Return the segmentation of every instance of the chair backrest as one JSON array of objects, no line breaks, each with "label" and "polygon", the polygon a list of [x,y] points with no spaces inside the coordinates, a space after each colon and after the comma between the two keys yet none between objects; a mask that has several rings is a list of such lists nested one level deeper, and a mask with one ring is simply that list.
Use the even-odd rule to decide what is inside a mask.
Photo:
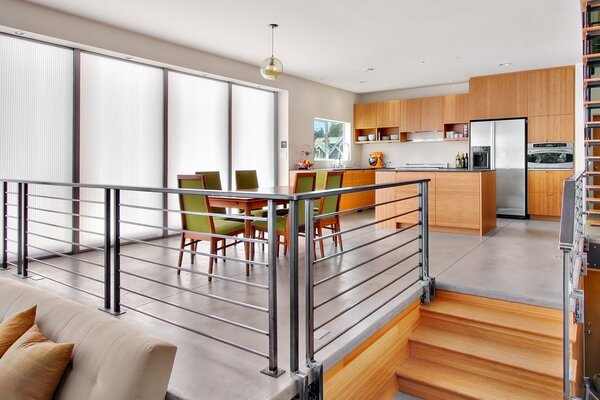
[{"label": "chair backrest", "polygon": [[[181,212],[182,222],[182,229],[185,230],[201,232],[214,232],[214,226],[212,217],[203,215],[194,215]],[[210,212],[210,206],[207,196],[199,194],[180,194],[179,199],[181,211],[196,212]],[[178,175],[178,187],[188,189],[205,189],[204,175]]]},{"label": "chair backrest", "polygon": [[[197,175],[203,175],[204,179],[204,188],[212,190],[222,190],[222,186],[220,176],[220,171],[198,171],[194,173]],[[217,213],[226,214],[226,208],[211,207],[211,212]]]},{"label": "chair backrest", "polygon": [[324,189],[326,184],[326,179],[328,171],[322,170],[318,170],[320,171],[316,171],[316,176],[315,189],[318,190]]},{"label": "chair backrest", "polygon": [[259,187],[258,182],[257,174],[256,170],[239,170],[235,172],[236,188],[238,190],[251,189],[255,189]]},{"label": "chair backrest", "polygon": [[[310,192],[315,190],[316,174],[315,172],[309,172],[307,173],[298,174],[295,181],[294,188],[294,193]],[[298,221],[299,225],[304,225],[305,219],[305,201],[299,201],[298,210]],[[288,222],[289,224],[289,217]]]},{"label": "chair backrest", "polygon": [[[323,198],[320,204],[318,214],[325,214],[339,211],[340,195],[331,195]],[[344,171],[328,171],[326,176],[325,185],[324,189],[337,189],[342,187]]]}]

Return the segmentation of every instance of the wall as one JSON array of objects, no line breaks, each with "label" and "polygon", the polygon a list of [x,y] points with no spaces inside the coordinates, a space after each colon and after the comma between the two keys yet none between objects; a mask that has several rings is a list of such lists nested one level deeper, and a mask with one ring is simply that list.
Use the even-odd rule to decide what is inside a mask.
[{"label": "wall", "polygon": [[[384,161],[389,162],[391,167],[402,166],[407,163],[448,163],[450,167],[454,167],[457,152],[468,153],[468,142],[428,142],[412,143],[368,144],[362,145],[361,163],[368,166],[369,151],[380,151],[384,153]],[[453,94],[468,93],[469,89],[468,82],[415,88],[368,93],[358,95],[358,103],[364,103],[400,99],[417,98]],[[419,134],[424,137],[434,136],[441,137],[441,132],[434,134]]]},{"label": "wall", "polygon": [[[188,72],[204,73],[216,77],[225,77],[230,81],[255,84],[281,91],[278,102],[278,144],[283,140],[288,140],[288,151],[279,152],[279,184],[286,184],[288,177],[288,165],[294,164],[302,144],[311,144],[313,139],[313,118],[318,117],[351,122],[353,118],[353,105],[356,101],[356,94],[288,75],[283,76],[275,82],[266,81],[259,75],[258,66],[243,63],[104,24],[18,0],[0,0],[0,31],[11,33],[16,30],[28,32],[27,37],[115,56],[123,58],[126,54],[138,61]],[[353,149],[353,158],[360,157],[360,149]]]}]

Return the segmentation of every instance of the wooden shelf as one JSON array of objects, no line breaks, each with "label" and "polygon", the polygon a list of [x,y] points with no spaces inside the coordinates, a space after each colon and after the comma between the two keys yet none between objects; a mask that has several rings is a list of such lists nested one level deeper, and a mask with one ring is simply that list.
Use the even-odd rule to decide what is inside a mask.
[{"label": "wooden shelf", "polygon": [[461,138],[445,138],[442,140],[447,141],[468,141],[469,139],[469,137],[463,137]]},{"label": "wooden shelf", "polygon": [[358,144],[366,144],[385,143],[406,143],[401,140],[380,140],[370,141],[366,140],[368,141],[356,141],[353,143]]}]

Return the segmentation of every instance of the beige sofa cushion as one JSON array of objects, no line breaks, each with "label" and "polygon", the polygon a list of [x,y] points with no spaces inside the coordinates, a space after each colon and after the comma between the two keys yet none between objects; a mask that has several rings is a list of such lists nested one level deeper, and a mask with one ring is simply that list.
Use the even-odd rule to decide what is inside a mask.
[{"label": "beige sofa cushion", "polygon": [[37,304],[36,322],[46,337],[55,342],[75,344],[72,365],[67,368],[56,393],[56,400],[99,400],[164,399],[176,352],[176,347],[151,335],[140,332],[130,325],[96,310],[11,279],[0,278],[0,321],[16,313]]}]

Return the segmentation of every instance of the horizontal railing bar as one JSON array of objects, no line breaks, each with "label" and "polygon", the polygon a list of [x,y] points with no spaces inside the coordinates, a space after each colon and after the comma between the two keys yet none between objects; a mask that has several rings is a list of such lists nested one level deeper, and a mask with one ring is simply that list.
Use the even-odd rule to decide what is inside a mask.
[{"label": "horizontal railing bar", "polygon": [[154,261],[149,260],[121,253],[120,256],[138,261],[147,263],[175,270],[179,270],[197,275],[208,277],[218,278],[227,281],[244,285],[258,288],[266,290],[269,286],[261,285],[256,283],[245,281],[240,280],[220,275],[212,274],[200,271],[195,271],[191,269],[183,267],[181,268],[172,266]]},{"label": "horizontal railing bar", "polygon": [[97,247],[83,244],[79,243],[55,238],[43,235],[28,231],[27,234],[39,237],[64,243],[83,247],[99,251],[104,251],[104,249],[102,248]]},{"label": "horizontal railing bar", "polygon": [[335,315],[329,319],[315,326],[313,330],[317,330],[326,325],[332,321],[340,316],[356,307],[375,295],[379,293],[383,290],[395,283],[420,267],[420,264],[417,265],[396,278],[385,284],[384,286],[373,292],[353,305],[347,308]]},{"label": "horizontal railing bar", "polygon": [[347,253],[354,251],[375,243],[389,238],[405,231],[419,225],[418,223],[412,225],[395,231],[389,234],[379,238],[377,238],[369,242],[366,242],[351,248],[317,259],[314,262],[314,264],[320,263],[329,259],[340,256]]},{"label": "horizontal railing bar", "polygon": [[18,241],[11,239],[7,238],[7,241],[11,243],[18,244]]},{"label": "horizontal railing bar", "polygon": [[18,229],[17,228],[7,227],[5,228],[8,230],[18,232]]},{"label": "horizontal railing bar", "polygon": [[224,297],[198,291],[171,284],[144,276],[128,271],[121,269],[121,273],[141,279],[149,281],[166,286],[187,292],[210,298],[216,300],[222,301],[231,304],[261,312],[267,313],[270,311],[266,308],[230,299]]},{"label": "horizontal railing bar", "polygon": [[347,332],[359,324],[379,310],[389,303],[409,288],[420,281],[417,279],[408,286],[393,296],[371,312],[362,317],[357,321],[337,334],[330,340],[326,343],[320,346],[315,349],[315,353],[321,350],[327,346]]},{"label": "horizontal railing bar", "polygon": [[34,210],[42,212],[46,212],[51,213],[65,215],[73,216],[77,216],[81,218],[88,218],[100,220],[104,220],[104,218],[102,217],[87,215],[83,214],[79,214],[67,212],[53,210],[45,209],[29,206],[26,208],[29,210]]},{"label": "horizontal railing bar", "polygon": [[169,246],[161,245],[142,240],[126,238],[127,237],[120,237],[121,239],[151,246],[166,249],[175,251],[182,252],[192,255],[198,255],[202,256],[215,258],[227,261],[228,260],[241,263],[248,264],[255,264],[261,266],[268,266],[267,262],[254,261],[243,259],[213,254],[203,252],[177,248]]},{"label": "horizontal railing bar", "polygon": [[266,331],[234,321],[216,315],[204,313],[203,312],[187,308],[177,304],[152,296],[121,286],[120,289],[140,296],[149,299],[186,311],[225,323],[247,330],[252,332],[261,334],[267,336],[270,334]]},{"label": "horizontal railing bar", "polygon": [[97,204],[101,204],[99,205],[105,204],[101,201],[88,200],[71,198],[66,198],[51,196],[35,194],[27,193],[28,197],[33,197],[51,199],[61,200],[68,201],[84,203]]},{"label": "horizontal railing bar", "polygon": [[216,341],[221,343],[250,353],[264,358],[268,358],[268,355],[246,347],[239,345],[228,340],[217,337],[183,325],[167,319],[148,312],[143,311],[125,304],[121,302],[121,306],[128,309],[142,314],[156,319],[166,323],[197,334]]},{"label": "horizontal railing bar", "polygon": [[91,277],[87,275],[77,272],[69,270],[65,268],[60,267],[42,260],[38,259],[34,257],[28,256],[27,259],[50,267],[53,268],[75,275],[103,284],[104,282],[103,280]]},{"label": "horizontal railing bar", "polygon": [[4,204],[7,205],[9,207],[15,207],[15,208],[19,206],[16,204],[9,203],[11,204]]},{"label": "horizontal railing bar", "polygon": [[35,223],[43,225],[55,227],[64,229],[72,231],[75,231],[83,233],[96,235],[100,236],[104,236],[104,233],[100,233],[72,227],[68,227],[56,224],[49,223],[27,218],[26,220],[29,222]]},{"label": "horizontal railing bar", "polygon": [[42,248],[29,244],[27,246],[41,251],[56,255],[60,257],[63,257],[75,260],[80,262],[89,264],[100,267],[100,268],[104,268],[104,265],[102,264],[80,258],[75,256],[46,249]]},{"label": "horizontal railing bar", "polygon": [[[403,262],[416,255],[420,253],[420,250],[417,251],[409,255],[387,267],[376,273],[358,282],[346,289],[339,292],[335,295],[328,299],[314,306],[315,310],[323,306],[347,293],[382,274],[399,265]],[[414,239],[411,241],[418,240],[418,237]]]},{"label": "horizontal railing bar", "polygon": [[6,218],[11,219],[15,219],[15,220],[19,218],[15,217],[17,216],[5,215]]},{"label": "horizontal railing bar", "polygon": [[[18,253],[11,251],[7,249],[5,249],[6,252],[12,255],[18,256]],[[15,243],[18,243],[16,242],[12,241]]]},{"label": "horizontal railing bar", "polygon": [[54,282],[71,288],[76,290],[87,294],[100,299],[103,299],[103,297],[87,290],[83,289],[77,287],[58,280],[56,279],[35,271],[29,268],[28,271],[29,273],[40,276],[44,278]]},{"label": "horizontal railing bar", "polygon": [[210,212],[203,212],[189,211],[177,209],[161,208],[157,207],[141,206],[131,205],[133,204],[120,203],[119,205],[123,207],[137,209],[143,209],[153,211],[166,212],[178,214],[192,215],[205,216],[211,216],[215,218],[226,218],[234,220],[243,220],[262,221],[266,221],[268,217],[259,217],[251,215],[248,216],[243,214],[233,214]]},{"label": "horizontal railing bar", "polygon": [[[421,195],[417,194],[412,196],[392,200],[379,203],[374,203],[368,206],[365,207],[367,208],[372,208],[372,207],[388,205],[394,203],[420,197]],[[318,219],[323,219],[332,217],[336,215],[345,214],[350,210],[342,210],[344,211],[340,211],[322,214],[315,215],[315,220]],[[359,207],[356,209],[361,209],[364,207]]]},{"label": "horizontal railing bar", "polygon": [[319,190],[310,192],[303,192],[290,195],[292,200],[300,200],[313,199],[335,195],[339,195],[367,191],[405,186],[415,185],[419,183],[431,181],[428,179],[416,179],[418,180],[399,181],[367,185],[361,186]]},{"label": "horizontal railing bar", "polygon": [[7,194],[14,195],[18,195],[18,193],[16,192],[7,191]]},{"label": "horizontal railing bar", "polygon": [[6,261],[6,264],[14,267],[18,267],[17,264],[14,263],[9,261]]}]

